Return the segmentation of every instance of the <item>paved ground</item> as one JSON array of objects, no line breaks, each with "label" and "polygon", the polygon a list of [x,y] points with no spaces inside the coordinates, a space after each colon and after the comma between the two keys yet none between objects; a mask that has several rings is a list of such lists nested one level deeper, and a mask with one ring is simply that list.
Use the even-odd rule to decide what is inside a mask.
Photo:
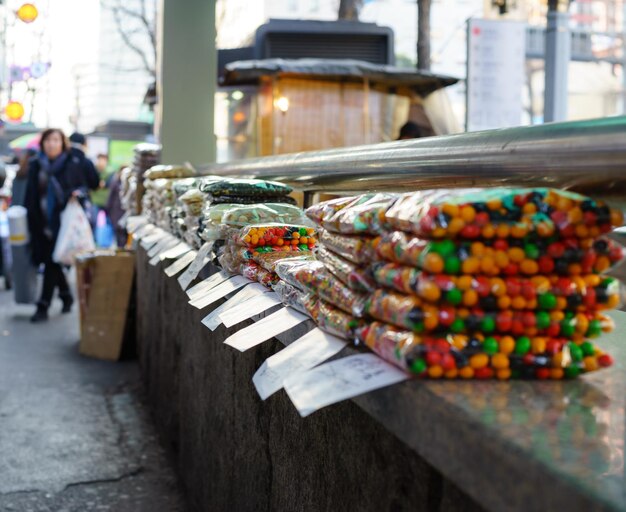
[{"label": "paved ground", "polygon": [[136,361],[109,363],[83,358],[77,352],[78,314],[60,315],[60,301],[51,308],[51,318],[47,324],[30,324],[28,320],[34,307],[14,305],[11,292],[6,292],[0,279],[0,511],[37,512],[103,511],[128,512],[175,512],[185,510],[171,466],[159,445],[147,411],[143,404]]}]

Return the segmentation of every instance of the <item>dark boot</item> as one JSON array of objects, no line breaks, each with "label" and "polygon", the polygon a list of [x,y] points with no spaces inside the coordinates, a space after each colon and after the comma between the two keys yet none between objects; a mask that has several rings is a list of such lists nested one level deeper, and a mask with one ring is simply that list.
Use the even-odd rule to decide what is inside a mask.
[{"label": "dark boot", "polygon": [[60,297],[63,303],[62,312],[64,314],[70,313],[74,300],[72,296],[70,295],[65,295]]},{"label": "dark boot", "polygon": [[42,305],[38,305],[35,313],[30,319],[31,323],[36,323],[43,322],[48,320],[48,316],[47,307],[46,307]]}]

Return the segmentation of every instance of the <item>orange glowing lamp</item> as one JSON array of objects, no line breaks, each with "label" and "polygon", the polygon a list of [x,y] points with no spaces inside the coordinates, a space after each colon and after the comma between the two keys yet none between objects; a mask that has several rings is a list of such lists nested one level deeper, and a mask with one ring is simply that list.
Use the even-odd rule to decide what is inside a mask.
[{"label": "orange glowing lamp", "polygon": [[19,8],[17,12],[17,16],[22,22],[27,23],[31,23],[37,19],[38,15],[38,10],[34,4],[29,3],[25,3]]},{"label": "orange glowing lamp", "polygon": [[5,110],[5,114],[7,118],[11,121],[20,121],[23,117],[25,113],[24,106],[19,102],[15,101],[11,101],[6,105]]}]

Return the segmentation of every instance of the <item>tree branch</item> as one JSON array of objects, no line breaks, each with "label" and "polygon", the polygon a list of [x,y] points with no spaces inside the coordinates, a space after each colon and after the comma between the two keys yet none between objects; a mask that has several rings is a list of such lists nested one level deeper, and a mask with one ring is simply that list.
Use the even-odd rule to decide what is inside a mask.
[{"label": "tree branch", "polygon": [[120,10],[115,7],[111,8],[118,31],[124,42],[131,50],[139,56],[143,63],[145,70],[153,77],[157,76],[155,70],[151,67],[145,54],[139,47],[134,44],[128,35],[125,31],[123,27],[122,20],[120,14]]}]

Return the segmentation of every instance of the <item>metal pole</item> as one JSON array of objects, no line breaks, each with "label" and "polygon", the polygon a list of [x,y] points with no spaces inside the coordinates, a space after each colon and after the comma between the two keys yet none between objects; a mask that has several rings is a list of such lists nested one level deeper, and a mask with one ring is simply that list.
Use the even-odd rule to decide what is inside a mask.
[{"label": "metal pole", "polygon": [[550,0],[547,19],[545,65],[544,122],[561,121],[567,120],[568,84],[568,68],[571,51],[571,34],[569,30],[568,0]]}]

